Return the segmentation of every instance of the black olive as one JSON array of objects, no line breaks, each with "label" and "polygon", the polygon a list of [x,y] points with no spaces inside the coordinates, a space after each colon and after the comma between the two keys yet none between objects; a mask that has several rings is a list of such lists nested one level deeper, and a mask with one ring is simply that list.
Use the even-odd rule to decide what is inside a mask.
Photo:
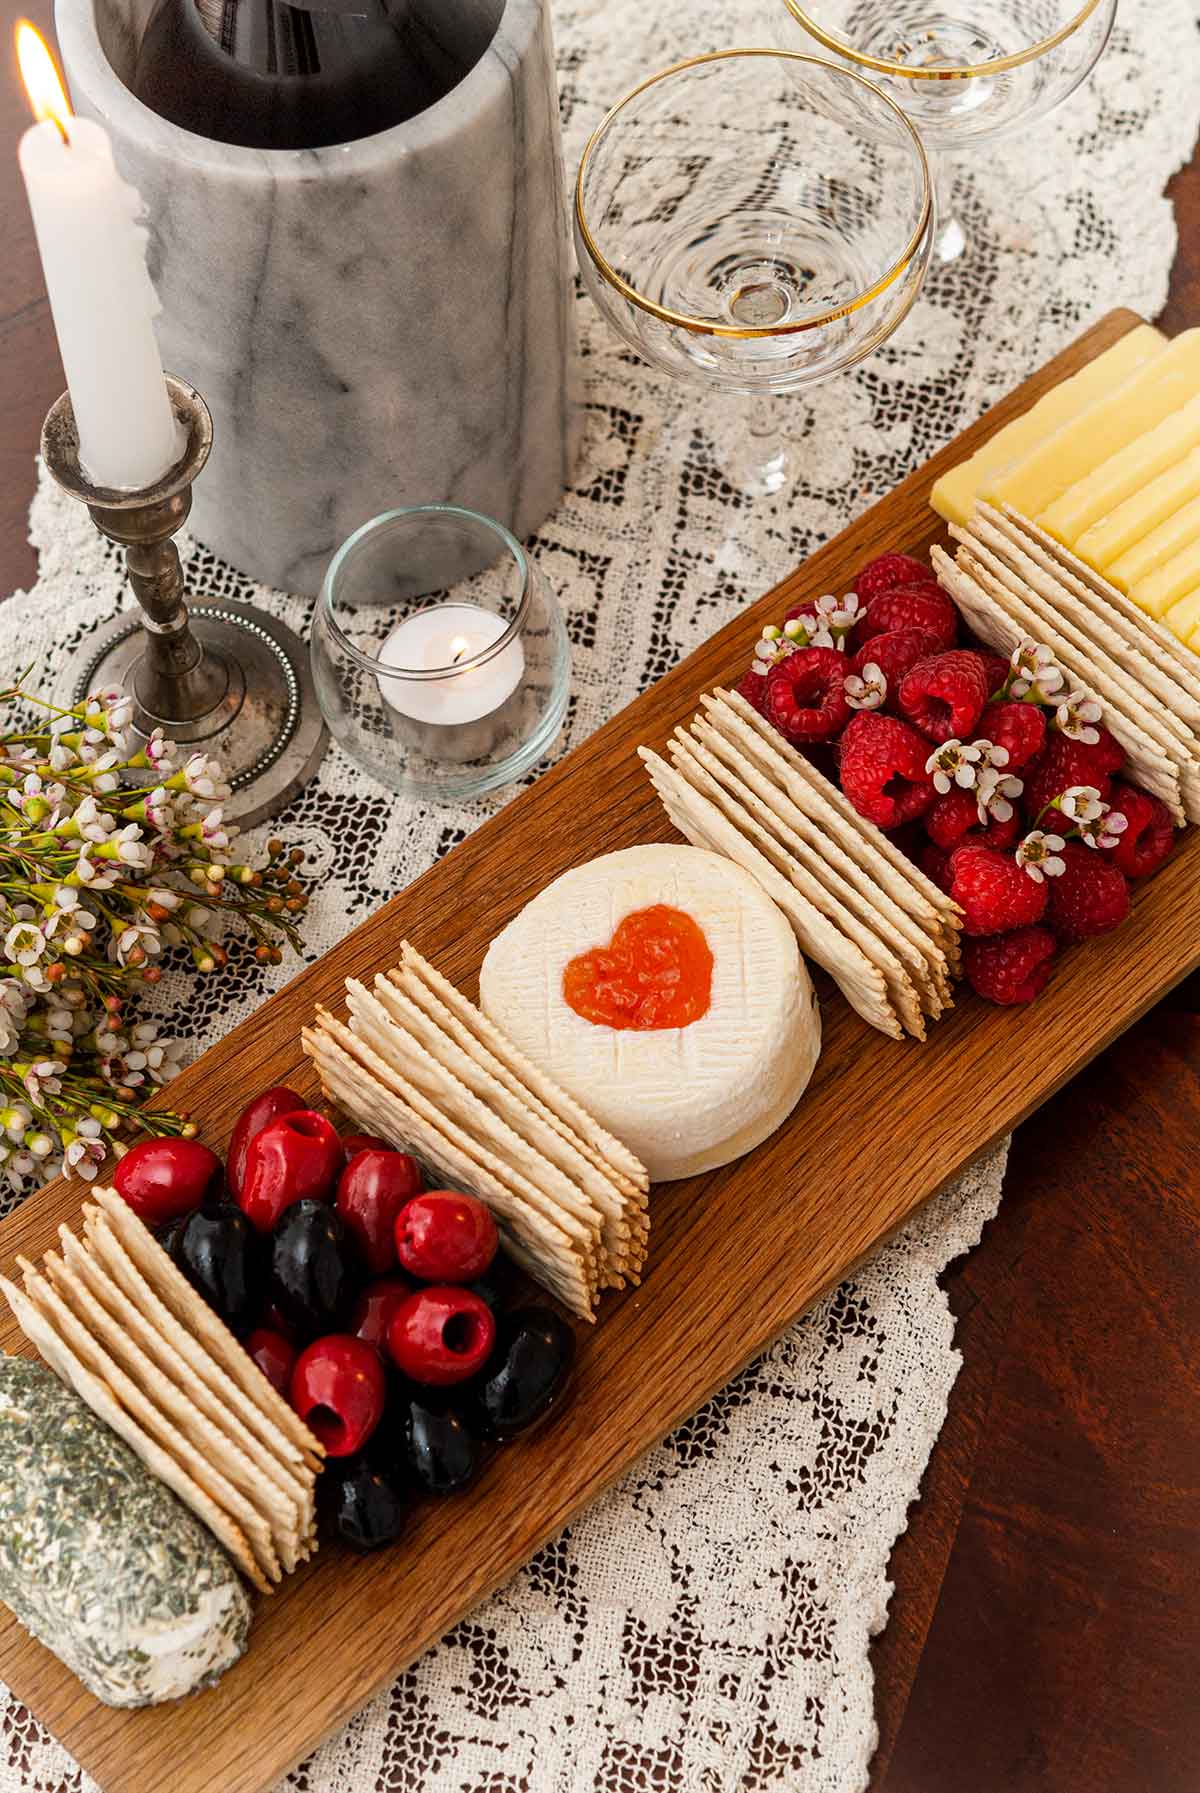
[{"label": "black olive", "polygon": [[367,1552],[392,1543],[402,1532],[406,1509],[401,1490],[394,1480],[369,1461],[361,1459],[339,1477],[330,1489],[330,1516],[338,1536],[354,1550]]},{"label": "black olive", "polygon": [[156,1234],[157,1241],[177,1265],[180,1265],[180,1247],[183,1233],[191,1216],[187,1214],[183,1214],[170,1221],[158,1230]]},{"label": "black olive", "polygon": [[287,1207],[275,1227],[271,1241],[268,1298],[297,1330],[312,1338],[337,1329],[352,1304],[359,1278],[357,1260],[344,1224],[333,1208],[321,1201],[305,1200]]},{"label": "black olive", "polygon": [[481,1455],[478,1441],[458,1410],[446,1400],[432,1391],[408,1394],[401,1401],[397,1412],[402,1426],[406,1464],[418,1487],[429,1493],[450,1494],[467,1486],[477,1472]]},{"label": "black olive", "polygon": [[512,1312],[498,1320],[496,1344],[491,1358],[471,1387],[469,1416],[484,1437],[506,1438],[530,1426],[550,1409],[566,1385],[574,1358],[575,1336],[567,1322],[549,1308],[533,1307]]},{"label": "black olive", "polygon": [[244,1332],[254,1319],[258,1304],[256,1269],[256,1236],[243,1210],[231,1204],[204,1205],[189,1215],[168,1251],[194,1288],[235,1333]]}]

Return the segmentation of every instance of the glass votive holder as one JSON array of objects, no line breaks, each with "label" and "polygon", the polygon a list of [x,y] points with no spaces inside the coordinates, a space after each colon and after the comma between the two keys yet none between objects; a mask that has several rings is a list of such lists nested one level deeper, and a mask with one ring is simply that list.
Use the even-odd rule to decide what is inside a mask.
[{"label": "glass votive holder", "polygon": [[386,512],[360,527],[334,554],[322,584],[312,631],[311,660],[318,700],[333,739],[367,772],[400,793],[431,801],[461,801],[495,790],[520,777],[547,752],[562,726],[569,691],[570,647],[563,619],[547,582],[514,537],[501,524],[464,508],[430,504]]}]

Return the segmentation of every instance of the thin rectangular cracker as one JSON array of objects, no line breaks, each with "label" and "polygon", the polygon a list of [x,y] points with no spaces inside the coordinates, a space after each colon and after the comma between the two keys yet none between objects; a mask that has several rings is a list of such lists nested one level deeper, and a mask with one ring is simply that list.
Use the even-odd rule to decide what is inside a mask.
[{"label": "thin rectangular cracker", "polygon": [[1156,636],[1140,624],[1148,619],[1133,605],[1138,622],[1129,618],[1124,609],[1102,597],[1099,586],[1107,586],[1115,598],[1122,595],[1095,574],[1097,590],[1076,577],[1065,555],[1060,561],[1023,527],[1023,520],[980,505],[972,522],[984,539],[999,550],[1003,546],[1020,570],[1037,570],[1048,583],[1047,595],[1086,631],[1094,628],[1101,643],[1167,712],[1192,731],[1200,730],[1200,688],[1190,689],[1178,658],[1163,650]]},{"label": "thin rectangular cracker", "polygon": [[1003,603],[1019,606],[1021,615],[1045,628],[1062,665],[1092,686],[1105,710],[1121,713],[1169,763],[1177,767],[1181,803],[1187,820],[1200,820],[1200,743],[1185,722],[1151,698],[1143,682],[1110,653],[1101,638],[1097,619],[1090,616],[1082,624],[1057,597],[1058,584],[1003,537],[997,538],[983,523],[980,531],[952,529],[951,533],[987,576],[976,575],[980,583]]},{"label": "thin rectangular cracker", "polygon": [[648,1171],[625,1144],[601,1126],[573,1097],[563,1090],[535,1064],[476,1006],[466,998],[407,942],[402,943],[401,971],[421,981],[460,1024],[476,1037],[498,1062],[526,1089],[536,1094],[570,1136],[574,1137],[582,1149],[593,1152],[601,1164],[612,1168],[644,1194],[650,1188]]},{"label": "thin rectangular cracker", "polygon": [[600,1266],[602,1223],[596,1207],[560,1172],[530,1152],[524,1141],[429,1053],[420,1042],[399,1028],[376,998],[353,978],[346,986],[351,1035],[368,1046],[387,1067],[396,1091],[420,1112],[425,1103],[440,1126],[452,1121],[470,1143],[468,1151],[525,1200],[558,1222]]},{"label": "thin rectangular cracker", "polygon": [[249,1542],[234,1521],[192,1480],[171,1455],[162,1449],[125,1410],[105,1382],[90,1371],[26,1294],[10,1281],[0,1275],[0,1287],[23,1333],[34,1345],[50,1369],[81,1398],[93,1413],[127,1444],[148,1470],[185,1504],[218,1541],[244,1576],[262,1593],[272,1593],[273,1585],[260,1569]]},{"label": "thin rectangular cracker", "polygon": [[946,956],[952,977],[961,971],[961,913],[956,904],[880,830],[857,813],[841,791],[797,752],[737,693],[719,689],[701,699],[717,728],[732,730],[735,737],[769,754],[772,767],[777,765],[787,774],[787,790],[815,821],[835,832],[843,828],[842,843],[876,876],[892,875],[891,894],[930,930]]},{"label": "thin rectangular cracker", "polygon": [[891,1006],[905,1031],[922,1041],[927,1036],[922,1009],[914,984],[894,952],[869,923],[862,921],[822,879],[810,848],[796,836],[781,838],[785,827],[771,809],[702,744],[680,728],[668,745],[676,770],[719,807],[749,837],[775,866],[852,946],[856,947],[882,974]]},{"label": "thin rectangular cracker", "polygon": [[889,1000],[883,974],[772,863],[756,843],[726,816],[719,806],[648,748],[637,749],[669,817],[689,841],[723,854],[752,874],[786,915],[804,952],[827,970],[852,1007],[870,1025],[898,1040],[904,1032]]},{"label": "thin rectangular cracker", "polygon": [[587,1319],[594,1318],[595,1288],[594,1268],[579,1243],[556,1221],[517,1195],[471,1154],[469,1140],[454,1124],[430,1113],[426,1103],[419,1112],[397,1088],[388,1066],[347,1029],[322,1012],[317,1027],[303,1030],[303,1048],[314,1061],[327,1094],[349,1113],[367,1122],[396,1143],[402,1143],[448,1180],[475,1193],[491,1207],[504,1242],[515,1241],[538,1268],[537,1276],[574,1312]]},{"label": "thin rectangular cracker", "polygon": [[49,1282],[28,1259],[18,1257],[27,1297],[76,1359],[108,1388],[122,1409],[242,1531],[264,1576],[273,1583],[279,1580],[282,1572],[271,1537],[270,1526],[260,1513],[142,1392],[99,1341],[94,1338]]},{"label": "thin rectangular cracker", "polygon": [[1038,525],[1009,506],[1002,512],[1006,523],[1019,531],[1031,555],[1036,558],[1040,556],[1086,601],[1098,601],[1121,617],[1125,623],[1144,636],[1144,650],[1165,671],[1169,671],[1185,688],[1196,705],[1200,705],[1200,657],[1186,645],[1163,623],[1144,612],[1129,598],[1094,569],[1041,530]]},{"label": "thin rectangular cracker", "polygon": [[306,1534],[313,1524],[315,1476],[311,1470],[288,1462],[244,1424],[230,1395],[236,1392],[226,1378],[221,1380],[222,1394],[218,1394],[193,1365],[190,1355],[171,1343],[163,1326],[155,1326],[126,1290],[97,1250],[86,1247],[65,1224],[59,1226],[60,1247],[66,1264],[82,1279],[94,1298],[102,1304],[115,1323],[173,1380],[192,1402],[272,1481],[284,1496],[296,1504],[302,1516],[301,1531]]},{"label": "thin rectangular cracker", "polygon": [[[931,556],[937,575],[980,639],[1008,654],[1023,642],[1041,642],[1048,630],[1015,617],[968,565],[953,559],[936,545]],[[1177,767],[1156,750],[1142,731],[1111,704],[1106,705],[1083,676],[1076,674],[1089,696],[1101,706],[1108,727],[1129,758],[1139,783],[1163,800],[1180,826],[1186,821]]]},{"label": "thin rectangular cracker", "polygon": [[437,1024],[401,987],[380,974],[375,980],[374,997],[396,1026],[416,1040],[486,1107],[505,1123],[550,1170],[581,1191],[593,1210],[599,1213],[609,1286],[622,1286],[629,1250],[631,1234],[624,1201],[618,1189],[546,1122],[525,1095],[515,1092]]},{"label": "thin rectangular cracker", "polygon": [[819,827],[791,797],[780,779],[763,770],[755,754],[745,751],[709,720],[707,710],[694,717],[689,729],[693,737],[717,757],[774,812],[789,836],[799,836],[820,863],[819,876],[833,880],[833,887],[858,915],[884,934],[902,960],[917,989],[926,1013],[936,1019],[951,1001],[949,973],[945,955],[934,939],[890,894],[878,877],[870,874],[844,847],[829,826]]},{"label": "thin rectangular cracker", "polygon": [[72,1310],[86,1330],[132,1380],[156,1409],[192,1443],[198,1445],[231,1485],[252,1503],[269,1525],[275,1549],[286,1572],[295,1567],[301,1542],[311,1522],[311,1514],[305,1516],[299,1492],[289,1498],[265,1471],[256,1454],[247,1453],[181,1389],[174,1376],[167,1373],[136,1337],[137,1326],[122,1327],[92,1290],[87,1271],[80,1266],[89,1256],[64,1226],[60,1230],[74,1245],[70,1263],[51,1250],[44,1254],[43,1269],[66,1306]]},{"label": "thin rectangular cracker", "polygon": [[311,1468],[317,1469],[325,1458],[324,1448],[268,1380],[208,1304],[200,1298],[137,1215],[114,1189],[96,1184],[89,1194],[106,1216],[125,1251],[152,1289],[158,1300],[203,1347],[209,1358],[236,1384],[276,1435],[280,1434]]}]

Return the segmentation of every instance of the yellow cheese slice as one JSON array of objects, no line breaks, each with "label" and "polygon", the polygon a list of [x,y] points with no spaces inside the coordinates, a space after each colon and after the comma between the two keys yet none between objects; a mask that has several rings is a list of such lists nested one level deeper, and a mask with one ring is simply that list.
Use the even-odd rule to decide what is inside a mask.
[{"label": "yellow cheese slice", "polygon": [[1142,323],[1078,373],[1065,380],[1046,394],[1028,411],[997,432],[983,447],[936,482],[931,500],[934,509],[947,520],[964,526],[969,520],[982,481],[987,474],[1013,462],[1132,374],[1138,368],[1165,351],[1167,341],[1156,328]]},{"label": "yellow cheese slice", "polygon": [[1114,569],[1132,549],[1200,495],[1200,448],[1197,448],[1086,531],[1074,546],[1079,557],[1120,584],[1113,576]]},{"label": "yellow cheese slice", "polygon": [[1190,592],[1170,607],[1164,619],[1176,634],[1186,640],[1194,630],[1200,627],[1200,586]]},{"label": "yellow cheese slice", "polygon": [[1126,593],[1135,585],[1139,584],[1200,538],[1200,485],[1197,495],[1139,541],[1106,570],[1107,579]]},{"label": "yellow cheese slice", "polygon": [[1160,424],[1099,465],[1083,479],[1069,488],[1036,519],[1044,529],[1068,546],[1075,546],[1083,532],[1185,457],[1200,441],[1200,395],[1166,417]]},{"label": "yellow cheese slice", "polygon": [[1030,517],[1038,517],[1068,488],[1200,394],[1200,329],[1192,329],[1175,338],[1161,355],[1153,358],[1075,418],[1040,442],[1018,461],[984,483],[979,495],[999,508],[1006,504]]},{"label": "yellow cheese slice", "polygon": [[1200,585],[1200,541],[1196,541],[1131,589],[1129,595],[1139,607],[1156,617],[1165,618],[1171,608]]}]

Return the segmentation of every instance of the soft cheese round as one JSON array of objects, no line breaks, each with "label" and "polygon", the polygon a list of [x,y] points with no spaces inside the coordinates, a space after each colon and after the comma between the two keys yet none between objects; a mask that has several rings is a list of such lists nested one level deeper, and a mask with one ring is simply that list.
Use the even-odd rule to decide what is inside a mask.
[{"label": "soft cheese round", "polygon": [[[669,1181],[714,1168],[744,1154],[772,1133],[792,1111],[808,1082],[820,1049],[820,1009],[790,925],[752,876],[719,855],[688,846],[658,845],[627,848],[571,870],[547,886],[492,942],[479,977],[482,1008],[515,1044],[639,1156],[654,1181]],[[714,958],[708,1011],[685,1027],[646,1030],[618,1029],[585,1019],[567,1004],[563,992],[563,970],[575,957],[607,944],[624,918],[659,903],[684,911],[701,927]]]}]

